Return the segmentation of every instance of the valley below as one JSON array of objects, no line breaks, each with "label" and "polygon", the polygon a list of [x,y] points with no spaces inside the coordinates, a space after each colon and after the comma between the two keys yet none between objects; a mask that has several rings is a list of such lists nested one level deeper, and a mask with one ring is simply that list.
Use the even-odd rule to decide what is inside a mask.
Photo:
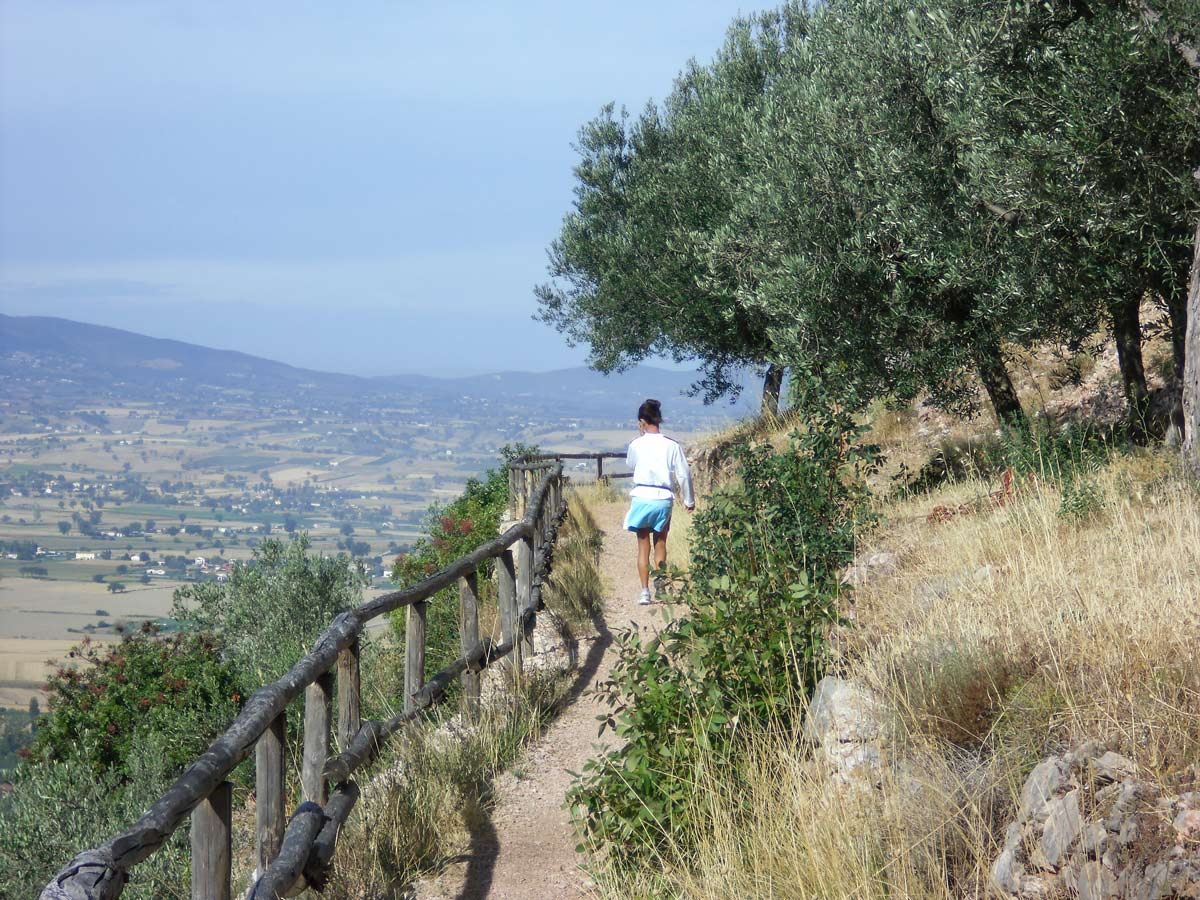
[{"label": "valley below", "polygon": [[[309,372],[250,357],[69,322],[0,317],[0,707],[25,708],[48,674],[80,639],[112,640],[148,621],[169,630],[173,592],[187,583],[224,580],[263,540],[303,535],[319,553],[351,557],[367,571],[373,593],[391,589],[392,562],[419,536],[431,509],[458,496],[467,481],[501,464],[502,448],[521,446],[561,452],[620,451],[633,434],[633,413],[644,396],[659,396],[674,414],[672,433],[682,439],[720,427],[742,411],[732,407],[707,407],[684,394],[690,374],[643,368],[610,379],[582,368],[542,374],[507,373],[458,379],[407,377],[373,379]],[[577,481],[595,478],[594,462],[568,462],[568,470]]]}]

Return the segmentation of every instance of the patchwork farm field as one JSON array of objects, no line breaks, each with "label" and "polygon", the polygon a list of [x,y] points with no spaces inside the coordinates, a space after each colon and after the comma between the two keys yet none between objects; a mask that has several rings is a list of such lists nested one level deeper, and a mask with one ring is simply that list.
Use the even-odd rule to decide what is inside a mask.
[{"label": "patchwork farm field", "polygon": [[[98,384],[58,378],[44,362],[41,369],[6,375],[0,402],[0,706],[24,706],[43,679],[46,659],[61,659],[82,636],[113,638],[118,622],[135,624],[168,615],[174,591],[186,583],[227,578],[233,564],[250,559],[261,541],[306,535],[314,552],[352,557],[372,575],[372,590],[388,589],[392,562],[420,535],[431,508],[459,496],[467,481],[500,464],[501,447],[521,445],[568,452],[621,450],[633,434],[632,415],[644,386],[617,403],[594,389],[563,397],[560,384],[506,386],[500,377],[446,394],[382,388],[366,394],[338,395],[309,384],[283,390],[247,390],[167,381],[134,388],[127,383]],[[711,429],[712,421],[696,418],[671,432],[681,438]],[[594,464],[572,461],[567,470],[578,481],[594,479]],[[609,460],[605,471],[623,471],[622,463]]]}]

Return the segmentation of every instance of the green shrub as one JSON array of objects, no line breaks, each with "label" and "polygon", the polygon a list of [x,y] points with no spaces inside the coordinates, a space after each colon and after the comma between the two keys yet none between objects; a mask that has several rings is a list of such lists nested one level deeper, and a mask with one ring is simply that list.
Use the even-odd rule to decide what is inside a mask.
[{"label": "green shrub", "polygon": [[359,604],[366,578],[361,568],[346,556],[325,556],[308,553],[310,544],[306,534],[288,540],[266,539],[255,549],[252,563],[236,565],[227,583],[207,582],[185,586],[176,591],[171,617],[191,624],[195,629],[216,634],[247,692],[281,676],[311,649],[313,641],[328,627],[336,615]]},{"label": "green shrub", "polygon": [[[131,825],[173,781],[163,770],[160,757],[172,751],[168,738],[149,734],[126,760],[125,775],[113,769],[97,774],[90,761],[75,758],[20,767],[13,777],[13,791],[0,802],[0,897],[15,898],[32,897],[81,850],[102,844],[121,828]],[[169,838],[165,846],[136,867],[121,897],[131,900],[185,900],[189,895],[189,842],[186,824]]]},{"label": "green shrub", "polygon": [[972,438],[945,446],[915,474],[903,466],[896,478],[898,496],[934,491],[946,483],[970,477],[978,477],[999,482],[1006,470],[1022,481],[1032,478],[1059,485],[1069,484],[1077,477],[1091,475],[1114,454],[1133,451],[1135,443],[1121,427],[1103,428],[1071,423],[1058,429],[1042,419],[1026,429],[1011,428],[998,435],[983,439]]},{"label": "green shrub", "polygon": [[47,684],[49,713],[39,719],[37,732],[28,750],[26,767],[68,760],[80,761],[97,773],[111,772],[125,777],[136,747],[154,737],[162,740],[161,772],[174,773],[201,752],[237,713],[242,695],[231,668],[219,658],[217,642],[210,635],[178,634],[159,638],[150,624],[114,645],[95,644],[87,638],[68,655],[80,665],[63,664],[50,677]]},{"label": "green shrub", "polygon": [[[506,468],[488,470],[483,479],[470,479],[459,497],[447,505],[431,507],[425,523],[425,535],[416,542],[409,552],[397,558],[391,575],[396,583],[406,586],[419,582],[472,550],[481,543],[494,537],[508,504],[508,478]],[[427,661],[434,672],[459,656],[457,587],[448,588],[428,600],[426,628]],[[489,562],[480,571],[481,603],[494,602],[491,574],[493,563]],[[403,643],[406,629],[406,609],[392,613],[392,627],[398,643]]]},{"label": "green shrub", "polygon": [[1106,501],[1104,490],[1094,478],[1084,477],[1076,477],[1063,485],[1060,506],[1058,513],[1059,517],[1076,523],[1082,523],[1092,518],[1104,509]]},{"label": "green shrub", "polygon": [[876,464],[875,450],[849,444],[857,429],[838,413],[826,413],[793,435],[790,450],[776,454],[766,447],[737,448],[739,484],[717,493],[693,524],[692,569],[682,588],[690,611],[647,639],[632,631],[618,636],[618,658],[610,681],[600,689],[612,709],[601,725],[616,729],[624,746],[591,763],[571,793],[587,842],[623,859],[663,852],[687,846],[692,821],[705,802],[730,803],[728,797],[705,799],[692,789],[691,776],[702,759],[734,759],[739,733],[748,722],[782,724],[798,707],[796,696],[809,693],[819,673],[823,636],[834,615],[837,570],[852,558],[855,530],[867,516],[863,475]]}]

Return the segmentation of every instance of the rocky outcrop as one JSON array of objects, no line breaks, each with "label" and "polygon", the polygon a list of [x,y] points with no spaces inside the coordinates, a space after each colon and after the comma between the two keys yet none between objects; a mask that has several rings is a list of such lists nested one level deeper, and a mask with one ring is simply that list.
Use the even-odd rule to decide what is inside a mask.
[{"label": "rocky outcrop", "polygon": [[804,721],[804,735],[815,744],[817,758],[829,767],[833,782],[847,787],[872,787],[878,785],[883,771],[886,731],[880,703],[868,689],[857,682],[828,675],[817,684]]},{"label": "rocky outcrop", "polygon": [[1136,765],[1124,757],[1089,743],[1065,755],[1048,757],[1035,768],[1024,784],[1015,821],[1008,826],[1003,849],[990,870],[994,886],[1004,897],[1026,900],[1076,896],[1085,900],[1158,900],[1162,898],[1200,898],[1200,794],[1195,773],[1174,793],[1156,783],[1137,779]]},{"label": "rocky outcrop", "polygon": [[846,569],[841,579],[841,584],[853,587],[860,587],[880,576],[890,575],[896,572],[898,565],[898,558],[894,552],[887,550],[877,550],[862,554]]}]

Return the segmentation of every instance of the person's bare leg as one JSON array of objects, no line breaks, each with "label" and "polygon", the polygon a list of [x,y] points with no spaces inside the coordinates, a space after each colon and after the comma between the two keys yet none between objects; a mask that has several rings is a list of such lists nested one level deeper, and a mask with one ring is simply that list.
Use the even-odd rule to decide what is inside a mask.
[{"label": "person's bare leg", "polygon": [[668,529],[664,529],[661,533],[656,532],[653,536],[655,565],[659,569],[665,565],[667,556],[667,547]]},{"label": "person's bare leg", "polygon": [[643,589],[648,589],[649,583],[649,562],[651,547],[651,529],[637,529],[638,551],[637,567],[640,580]]},{"label": "person's bare leg", "polygon": [[[662,569],[665,565],[666,559],[667,537],[668,532],[665,528],[661,533],[657,532],[653,534],[653,546],[656,569]],[[666,580],[664,576],[660,575],[655,577],[655,595],[661,599],[666,589]]]}]

